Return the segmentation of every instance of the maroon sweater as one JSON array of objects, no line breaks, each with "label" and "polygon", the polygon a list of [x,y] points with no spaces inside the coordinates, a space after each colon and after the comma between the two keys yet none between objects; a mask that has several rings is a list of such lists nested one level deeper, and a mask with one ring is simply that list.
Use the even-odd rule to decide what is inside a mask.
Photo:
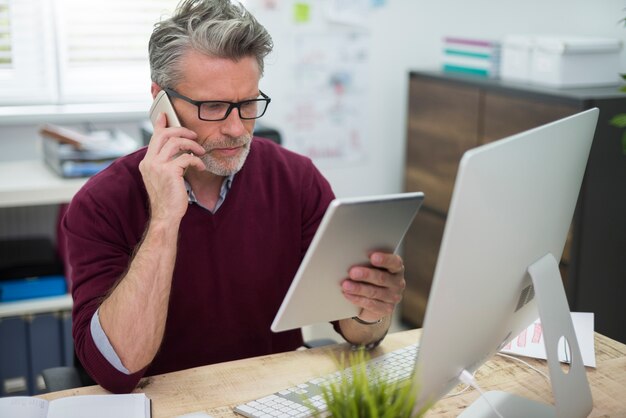
[{"label": "maroon sweater", "polygon": [[100,353],[91,336],[90,322],[94,313],[117,280],[123,276],[146,228],[149,214],[147,195],[137,166],[147,152],[145,148],[118,160],[107,169],[90,179],[72,200],[62,226],[71,273],[73,300],[73,331],[76,353],[89,374],[103,387],[113,392],[132,391],[141,377],[231,360],[291,350],[303,344],[300,330],[272,333],[270,325],[333,195],[330,185],[309,160],[264,139],[254,138],[249,155],[241,171],[236,174],[225,201],[215,215],[195,204],[190,205],[181,222],[176,263],[173,276],[167,321],[162,345],[153,361],[146,369],[129,376],[116,370]]}]

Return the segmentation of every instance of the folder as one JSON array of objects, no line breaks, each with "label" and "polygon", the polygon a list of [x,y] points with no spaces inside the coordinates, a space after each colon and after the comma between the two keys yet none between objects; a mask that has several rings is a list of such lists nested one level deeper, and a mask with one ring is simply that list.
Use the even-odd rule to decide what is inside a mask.
[{"label": "folder", "polygon": [[38,314],[33,317],[28,328],[28,333],[30,344],[29,354],[31,362],[30,375],[30,393],[34,395],[47,392],[47,390],[43,382],[42,371],[48,368],[63,366],[63,361],[61,339],[61,321],[59,315],[54,313]]},{"label": "folder", "polygon": [[60,275],[48,276],[7,280],[0,281],[0,302],[16,301],[41,297],[46,297],[62,295],[67,292],[67,287],[65,277]]},{"label": "folder", "polygon": [[29,377],[28,351],[27,340],[27,324],[23,317],[10,317],[8,318],[0,318],[0,362],[0,396],[9,396],[28,395]]}]

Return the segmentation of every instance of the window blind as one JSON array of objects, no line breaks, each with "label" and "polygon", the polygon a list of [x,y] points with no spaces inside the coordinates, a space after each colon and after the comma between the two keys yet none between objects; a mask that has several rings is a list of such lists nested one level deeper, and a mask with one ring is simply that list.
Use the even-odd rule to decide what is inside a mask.
[{"label": "window blind", "polygon": [[9,8],[8,0],[0,0],[0,68],[10,68],[12,60],[11,56],[10,29]]},{"label": "window blind", "polygon": [[53,36],[51,22],[47,16],[51,15],[50,0],[0,0],[0,104],[21,104],[50,103],[56,98],[56,69],[53,55],[54,51]]},{"label": "window blind", "polygon": [[148,56],[148,42],[155,23],[162,17],[173,11],[178,0],[109,0],[105,2],[90,0],[57,0],[57,27],[59,51],[58,55],[60,76],[60,102],[65,103],[130,100],[149,100],[150,84]]},{"label": "window blind", "polygon": [[128,101],[148,101],[150,97],[150,85],[148,55],[148,41],[154,25],[162,17],[172,13],[179,0],[0,0],[0,105],[84,103]]}]

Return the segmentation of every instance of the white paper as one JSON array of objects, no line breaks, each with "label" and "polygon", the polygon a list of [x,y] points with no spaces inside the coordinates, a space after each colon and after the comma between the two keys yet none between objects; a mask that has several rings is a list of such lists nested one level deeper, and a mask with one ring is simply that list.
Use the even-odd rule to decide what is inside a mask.
[{"label": "white paper", "polygon": [[327,17],[330,22],[365,27],[366,25],[368,13],[371,6],[367,0],[331,0],[328,5],[327,12]]},{"label": "white paper", "polygon": [[47,418],[48,403],[46,400],[32,397],[18,396],[20,397],[12,397],[0,398],[0,417],[23,418]]},{"label": "white paper", "polygon": [[288,142],[287,147],[314,160],[316,164],[332,161],[354,162],[362,159],[364,155],[367,126],[363,121],[370,104],[368,96],[369,35],[363,32],[348,32],[350,33],[302,34],[294,37],[295,58],[294,71],[294,88],[290,99],[291,110],[287,115],[287,123],[282,127]]},{"label": "white paper", "polygon": [[91,395],[71,396],[54,400],[50,402],[49,411],[49,418],[114,418],[118,417],[141,418],[149,416],[149,402],[144,394],[132,394],[112,395]]},{"label": "white paper", "polygon": [[[502,353],[517,355],[542,359],[547,359],[544,342],[541,324],[539,318],[516,338],[514,339],[501,350]],[[574,328],[581,353],[583,362],[585,366],[596,368],[594,340],[594,313],[584,313],[572,312],[571,314]],[[561,340],[558,347],[559,359],[561,362],[568,363],[567,355],[568,351]]]}]

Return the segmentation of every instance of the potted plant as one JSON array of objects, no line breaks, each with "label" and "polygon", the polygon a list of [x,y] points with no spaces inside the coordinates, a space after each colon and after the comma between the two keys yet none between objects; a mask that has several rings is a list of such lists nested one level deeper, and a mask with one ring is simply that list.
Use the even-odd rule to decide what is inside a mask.
[{"label": "potted plant", "polygon": [[[621,113],[612,117],[609,122],[611,125],[621,129],[626,128],[626,113]],[[626,155],[626,130],[624,130],[622,134],[621,140],[622,150],[623,154]],[[626,86],[622,86],[619,90],[626,93]],[[620,20],[626,27],[626,18]],[[621,74],[622,79],[626,80],[626,74]]]},{"label": "potted plant", "polygon": [[[609,122],[611,125],[621,129],[626,128],[626,113],[621,113],[612,117]],[[626,129],[622,133],[621,141],[622,149],[623,154],[626,155]],[[622,86],[619,90],[626,93],[626,86]],[[622,74],[622,78],[626,81],[626,74]]]},{"label": "potted plant", "polygon": [[337,363],[340,370],[345,370],[337,378],[322,385],[322,396],[327,408],[325,412],[320,412],[310,403],[309,407],[316,416],[329,416],[337,418],[408,418],[421,417],[428,408],[414,412],[418,391],[413,381],[397,381],[386,374],[383,369],[375,365],[368,367],[369,356],[365,350],[361,348],[349,354],[347,362],[350,366],[346,368],[346,359],[343,355]]}]

